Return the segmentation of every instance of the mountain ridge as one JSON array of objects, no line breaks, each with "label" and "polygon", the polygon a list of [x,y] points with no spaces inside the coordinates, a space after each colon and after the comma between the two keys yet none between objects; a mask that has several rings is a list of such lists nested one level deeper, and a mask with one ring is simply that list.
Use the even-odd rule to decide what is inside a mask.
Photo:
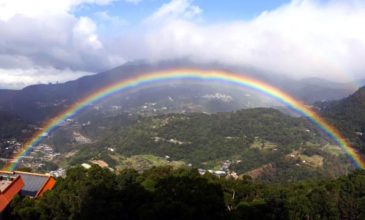
[{"label": "mountain ridge", "polygon": [[[85,76],[75,80],[57,84],[48,84],[32,85],[20,90],[0,90],[0,110],[11,112],[27,120],[34,121],[42,121],[60,112],[76,101],[101,88],[114,82],[140,73],[181,68],[215,69],[228,70],[235,72],[248,72],[231,67],[220,67],[216,64],[208,65],[204,66],[183,61],[167,62],[157,64],[153,64],[142,62],[133,62],[93,75]],[[310,104],[316,101],[320,101],[345,97],[351,93],[350,89],[346,88],[346,84],[333,83],[322,88],[319,84],[312,85],[304,80],[297,81],[286,77],[279,77],[262,74],[252,71],[254,78],[256,78],[281,89],[292,95],[302,101]]]},{"label": "mountain ridge", "polygon": [[319,107],[322,115],[328,119],[335,126],[348,138],[351,140],[353,145],[362,152],[365,153],[365,94],[365,86],[359,89],[353,94],[343,99],[335,101],[323,102],[315,104]]}]

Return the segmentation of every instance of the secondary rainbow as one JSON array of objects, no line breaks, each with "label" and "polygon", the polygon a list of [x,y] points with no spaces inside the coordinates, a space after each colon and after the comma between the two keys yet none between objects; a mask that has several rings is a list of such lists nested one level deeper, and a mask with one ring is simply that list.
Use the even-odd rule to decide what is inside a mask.
[{"label": "secondary rainbow", "polygon": [[202,70],[192,69],[178,69],[147,73],[134,76],[130,78],[127,78],[104,87],[96,91],[75,103],[64,111],[43,124],[43,128],[34,134],[23,146],[21,150],[12,157],[13,159],[4,166],[4,169],[11,171],[16,169],[17,165],[22,158],[30,153],[33,147],[37,145],[44,140],[46,133],[50,133],[60,125],[77,114],[85,108],[99,101],[104,98],[119,92],[142,87],[157,83],[173,81],[184,79],[185,80],[195,80],[210,81],[229,84],[253,89],[263,93],[273,98],[282,103],[291,109],[305,117],[319,128],[341,147],[351,159],[354,165],[358,168],[365,169],[365,162],[357,151],[351,147],[349,143],[343,135],[334,127],[316,113],[301,102],[295,99],[289,95],[272,86],[260,81],[247,76],[223,71]]}]

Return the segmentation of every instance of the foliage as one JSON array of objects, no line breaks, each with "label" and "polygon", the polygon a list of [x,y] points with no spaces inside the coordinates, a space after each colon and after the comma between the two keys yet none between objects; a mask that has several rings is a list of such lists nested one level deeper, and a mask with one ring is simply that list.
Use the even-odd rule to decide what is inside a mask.
[{"label": "foliage", "polygon": [[353,146],[360,150],[360,151],[365,152],[365,94],[365,87],[358,89],[357,92],[345,99],[338,101],[320,103],[316,104],[321,108],[321,113],[337,128],[348,138],[351,140]]},{"label": "foliage", "polygon": [[[92,111],[82,119],[82,123],[90,122],[88,126],[82,126],[82,133],[95,136],[97,141],[93,143],[74,146],[70,149],[78,149],[77,153],[68,159],[67,164],[72,165],[91,162],[89,160],[103,160],[112,168],[118,170],[122,168],[133,168],[141,171],[154,166],[149,161],[132,157],[138,155],[148,155],[160,158],[166,158],[171,165],[181,160],[187,164],[191,163],[193,168],[214,169],[221,169],[222,163],[228,159],[230,164],[229,169],[239,174],[243,174],[267,165],[273,166],[273,170],[268,170],[259,175],[260,180],[267,182],[290,182],[307,179],[333,177],[337,177],[347,173],[349,168],[347,159],[341,159],[342,151],[335,156],[324,146],[329,144],[305,119],[288,116],[275,109],[257,108],[231,112],[211,114],[198,113],[176,114],[171,114],[148,117],[136,116],[129,116],[124,114],[107,117],[103,112],[96,113]],[[300,158],[290,160],[286,158],[294,152],[309,156],[318,156],[323,158],[323,163],[318,167],[302,164]],[[93,114],[101,114],[95,120]]]},{"label": "foliage", "polygon": [[40,199],[16,198],[11,204],[11,214],[13,219],[150,219],[364,219],[365,183],[365,171],[357,171],[347,176],[332,180],[304,182],[281,185],[265,184],[254,182],[248,177],[238,180],[218,178],[209,174],[200,176],[196,170],[188,169],[173,169],[169,167],[159,167],[148,170],[141,174],[133,170],[123,170],[120,174],[115,174],[106,169],[95,166],[88,170],[78,167],[68,170],[66,178],[57,180],[57,185],[53,190],[48,192]]},{"label": "foliage", "polygon": [[[197,166],[204,162],[215,160],[224,160],[238,155],[241,158],[246,158],[252,157],[251,164],[241,170],[249,170],[271,159],[288,153],[309,141],[316,141],[317,136],[315,132],[311,133],[307,132],[307,127],[302,119],[290,117],[276,110],[270,109],[250,109],[230,113],[206,114],[201,113],[187,114],[173,114],[146,118],[142,118],[132,125],[127,127],[115,128],[104,137],[97,145],[114,148],[121,154],[126,155],[150,154],[163,157],[168,154],[173,160],[183,160]],[[271,142],[277,146],[277,151],[267,152],[264,154],[250,147],[257,138],[261,140],[263,144]]]},{"label": "foliage", "polygon": [[0,111],[0,139],[20,137],[25,135],[22,132],[23,129],[28,129],[28,124],[27,122],[12,114]]}]

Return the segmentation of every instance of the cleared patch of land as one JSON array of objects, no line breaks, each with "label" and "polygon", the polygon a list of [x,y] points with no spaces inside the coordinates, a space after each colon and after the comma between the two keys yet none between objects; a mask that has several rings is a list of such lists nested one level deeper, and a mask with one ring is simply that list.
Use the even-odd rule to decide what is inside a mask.
[{"label": "cleared patch of land", "polygon": [[270,151],[275,149],[276,147],[277,149],[277,144],[267,141],[257,138],[256,137],[253,143],[252,143],[250,147],[253,148],[260,149],[258,150],[265,151]]},{"label": "cleared patch of land", "polygon": [[129,157],[113,154],[115,155],[110,155],[113,159],[118,161],[118,165],[116,166],[116,170],[130,169],[131,168],[141,171],[157,166],[167,166],[167,165],[175,167],[180,167],[185,165],[185,162],[181,161],[170,161],[164,158],[155,156],[153,155],[136,155]]}]

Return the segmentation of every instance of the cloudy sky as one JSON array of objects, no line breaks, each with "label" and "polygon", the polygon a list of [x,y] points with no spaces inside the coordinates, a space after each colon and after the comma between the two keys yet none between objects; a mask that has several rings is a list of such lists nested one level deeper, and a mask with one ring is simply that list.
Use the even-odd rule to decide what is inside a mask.
[{"label": "cloudy sky", "polygon": [[106,70],[130,61],[143,59],[153,63],[168,59],[188,58],[200,63],[219,62],[226,64],[254,68],[258,70],[301,77],[323,77],[334,80],[343,81],[365,77],[365,1],[360,0],[231,0],[12,0],[0,0],[0,88],[21,88],[27,85],[36,83],[61,82]]}]

